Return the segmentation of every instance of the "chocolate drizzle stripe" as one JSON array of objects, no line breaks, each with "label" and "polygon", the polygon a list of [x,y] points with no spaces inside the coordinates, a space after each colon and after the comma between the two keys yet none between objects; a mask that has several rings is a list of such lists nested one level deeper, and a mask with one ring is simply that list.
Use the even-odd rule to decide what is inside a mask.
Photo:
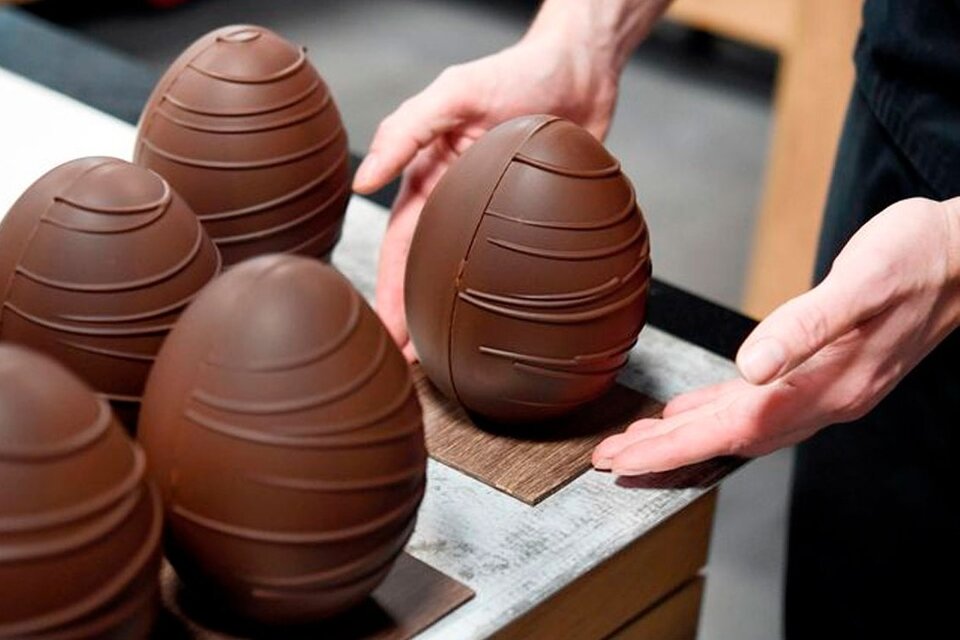
[{"label": "chocolate drizzle stripe", "polygon": [[615,255],[623,251],[638,241],[646,235],[646,230],[643,225],[639,225],[632,235],[622,241],[610,246],[593,249],[573,250],[559,250],[540,248],[491,237],[486,238],[488,243],[515,252],[545,259],[570,261],[598,259]]},{"label": "chocolate drizzle stripe", "polygon": [[628,205],[615,215],[600,220],[587,222],[565,221],[539,220],[521,218],[488,208],[485,212],[485,215],[524,225],[545,228],[576,231],[581,230],[587,231],[604,229],[615,226],[633,217],[637,208],[633,194]]},{"label": "chocolate drizzle stripe", "polygon": [[53,278],[49,278],[33,272],[19,264],[16,268],[17,274],[40,284],[54,288],[77,292],[109,292],[126,291],[144,288],[169,280],[187,268],[197,257],[201,251],[205,237],[202,227],[198,220],[196,229],[197,233],[192,247],[187,255],[177,263],[165,270],[145,278],[120,283],[90,284],[72,283]]},{"label": "chocolate drizzle stripe", "polygon": [[586,365],[596,362],[601,362],[619,356],[623,356],[629,352],[637,342],[637,338],[635,337],[627,341],[605,350],[588,354],[578,355],[571,358],[555,358],[524,353],[490,347],[482,345],[479,348],[480,352],[493,356],[537,365],[561,367],[574,367]]},{"label": "chocolate drizzle stripe", "polygon": [[614,366],[602,369],[583,370],[559,369],[520,362],[514,362],[513,366],[519,370],[547,377],[562,379],[579,379],[584,377],[599,376],[606,377],[613,373],[618,372],[624,364],[624,360]]},{"label": "chocolate drizzle stripe", "polygon": [[324,251],[328,256],[332,251],[334,246],[339,239],[342,231],[339,224],[334,228],[328,229],[302,242],[284,249],[284,252],[290,254],[299,254],[316,255],[319,249],[314,250],[314,246],[321,247],[327,246]]},{"label": "chocolate drizzle stripe", "polygon": [[241,367],[237,367],[232,365],[224,359],[216,357],[212,354],[203,362],[208,365],[227,370],[263,373],[289,370],[302,367],[322,360],[340,349],[343,344],[354,334],[360,324],[360,317],[362,306],[359,294],[354,290],[350,288],[350,306],[347,319],[341,330],[333,339],[318,347],[299,354],[266,360],[253,361]]},{"label": "chocolate drizzle stripe", "polygon": [[286,532],[262,530],[225,523],[194,512],[179,504],[173,504],[171,513],[195,525],[227,536],[259,542],[278,544],[299,545],[319,545],[336,543],[365,537],[388,528],[410,517],[416,510],[422,498],[425,488],[425,481],[416,491],[399,506],[378,517],[357,525],[327,531],[309,532]]},{"label": "chocolate drizzle stripe", "polygon": [[[317,91],[321,84],[321,80],[318,75],[305,90],[288,98],[265,106],[247,109],[218,110],[192,105],[168,93],[163,94],[162,100],[170,103],[179,109],[200,115],[216,117],[245,117],[265,114],[281,110],[304,101]],[[321,101],[324,106],[331,101],[331,92],[327,91]]]},{"label": "chocolate drizzle stripe", "polygon": [[162,516],[159,497],[154,489],[148,485],[146,491],[140,490],[139,495],[149,500],[152,507],[151,530],[128,563],[105,584],[81,600],[58,610],[45,613],[30,619],[6,625],[0,625],[0,637],[15,637],[54,628],[82,618],[113,600],[129,586],[141,574],[156,552],[160,541]]},{"label": "chocolate drizzle stripe", "polygon": [[205,133],[231,135],[256,133],[281,129],[315,118],[330,106],[332,102],[329,92],[325,99],[299,113],[292,114],[286,117],[256,124],[236,125],[222,125],[218,126],[189,121],[169,113],[161,106],[157,108],[157,113],[166,120],[180,127]]},{"label": "chocolate drizzle stripe", "polygon": [[493,303],[498,303],[524,307],[547,308],[560,308],[585,304],[601,299],[621,287],[635,277],[648,262],[646,259],[641,259],[626,275],[613,277],[605,283],[597,286],[577,291],[551,294],[495,294],[470,288],[465,288],[464,292],[475,298]]},{"label": "chocolate drizzle stripe", "polygon": [[270,74],[255,78],[232,75],[204,69],[195,65],[192,60],[187,67],[201,74],[214,79],[239,84],[263,84],[275,82],[295,74],[299,70],[306,66],[307,62],[306,49],[301,47],[298,53],[298,58],[288,66]]},{"label": "chocolate drizzle stripe", "polygon": [[[318,206],[302,215],[275,226],[246,234],[230,236],[219,236],[216,241],[217,245],[230,245],[259,240],[283,233],[288,230],[304,224],[325,213],[330,213],[329,205],[342,196],[349,188],[349,183],[345,182],[329,197]],[[328,228],[321,235],[329,235],[337,232],[337,228]]]},{"label": "chocolate drizzle stripe", "polygon": [[206,160],[180,155],[161,148],[147,138],[143,138],[143,144],[156,154],[171,162],[182,165],[208,169],[233,171],[238,170],[249,170],[266,168],[290,164],[319,153],[343,135],[344,131],[342,127],[338,127],[327,137],[305,148],[286,155],[258,160],[240,161],[222,161]]},{"label": "chocolate drizzle stripe", "polygon": [[[349,429],[338,429],[339,425],[334,425],[331,429],[324,428],[324,433],[330,433],[334,435],[314,435],[318,430],[316,426],[283,428],[273,432],[239,427],[202,414],[196,410],[190,409],[184,413],[184,417],[198,426],[223,435],[241,440],[281,447],[326,449],[339,448],[366,448],[371,445],[402,440],[415,435],[422,436],[422,426],[419,416],[402,427],[380,434],[367,434],[347,436],[341,434],[360,429],[375,423],[373,422]],[[401,406],[409,400],[409,396],[404,398]]]},{"label": "chocolate drizzle stripe", "polygon": [[598,319],[616,312],[633,303],[645,293],[649,285],[648,283],[619,300],[590,310],[576,312],[552,313],[518,310],[478,299],[463,291],[458,293],[458,298],[475,306],[490,312],[515,319],[550,324],[562,324],[586,322]]},{"label": "chocolate drizzle stripe", "polygon": [[403,485],[418,477],[423,477],[423,470],[421,466],[416,466],[392,474],[381,476],[346,479],[316,479],[283,477],[249,473],[246,477],[255,483],[277,488],[320,493],[337,493],[380,489]]},{"label": "chocolate drizzle stripe", "polygon": [[300,575],[271,577],[265,576],[250,576],[244,581],[254,587],[254,592],[269,597],[285,596],[286,594],[271,594],[270,591],[305,591],[343,586],[363,581],[378,573],[394,561],[402,551],[416,521],[412,517],[403,532],[395,537],[387,547],[379,547],[361,557],[334,568]]},{"label": "chocolate drizzle stripe", "polygon": [[[88,426],[69,437],[55,443],[49,443],[42,446],[12,448],[8,446],[0,448],[0,461],[40,461],[63,457],[74,453],[94,444],[106,434],[111,422],[111,413],[109,407],[101,401],[98,405],[98,413],[93,422]],[[8,531],[7,525],[8,519],[0,517],[0,532]]]},{"label": "chocolate drizzle stripe", "polygon": [[[69,322],[111,324],[118,324],[130,322],[140,322],[174,313],[186,307],[195,299],[198,292],[194,292],[190,296],[165,306],[135,314],[93,316],[69,314],[60,314],[58,318]],[[215,273],[220,273],[219,258]]]},{"label": "chocolate drizzle stripe", "polygon": [[616,161],[611,165],[597,169],[574,169],[553,164],[542,160],[536,159],[519,152],[513,155],[513,161],[528,165],[555,174],[576,178],[587,179],[591,179],[611,177],[619,174],[621,170],[620,162]]},{"label": "chocolate drizzle stripe", "polygon": [[60,339],[58,342],[71,349],[99,356],[117,359],[134,361],[152,364],[155,359],[155,355],[130,352],[99,347],[95,347],[78,342]]},{"label": "chocolate drizzle stripe", "polygon": [[[130,495],[144,479],[146,465],[144,453],[138,448],[134,448],[131,469],[121,481],[99,495],[66,507],[36,514],[0,518],[0,534],[20,533],[65,525],[83,519],[96,513]],[[110,425],[109,409],[107,409],[108,419],[106,424]]]},{"label": "chocolate drizzle stripe", "polygon": [[42,318],[29,313],[8,301],[3,304],[3,308],[9,310],[23,319],[35,325],[61,332],[78,335],[109,337],[149,335],[164,334],[169,332],[173,325],[168,324],[145,327],[123,328],[101,328],[79,327]]},{"label": "chocolate drizzle stripe", "polygon": [[294,190],[275,198],[249,207],[206,214],[198,214],[199,218],[206,222],[242,217],[270,210],[302,197],[322,184],[348,161],[349,155],[346,146],[341,156],[322,173],[312,180]]},{"label": "chocolate drizzle stripe", "polygon": [[136,220],[125,226],[119,225],[113,227],[109,229],[94,229],[87,226],[76,225],[50,217],[46,216],[40,219],[40,222],[67,230],[82,233],[94,235],[106,235],[127,233],[148,227],[163,217],[166,209],[160,209],[153,215],[141,220]]},{"label": "chocolate drizzle stripe", "polygon": [[380,332],[375,354],[370,363],[351,380],[341,386],[319,393],[304,397],[272,402],[258,401],[250,402],[219,396],[197,388],[190,397],[197,402],[217,410],[245,415],[275,415],[298,412],[317,408],[332,404],[349,396],[373,379],[386,360],[388,340],[385,332]]},{"label": "chocolate drizzle stripe", "polygon": [[[157,209],[161,209],[160,217],[172,201],[172,192],[165,180],[157,179],[163,188],[163,192],[156,200],[136,205],[127,205],[114,207],[96,206],[79,202],[71,199],[66,195],[58,195],[53,198],[54,202],[62,203],[75,208],[94,213],[113,214],[129,214],[144,213]],[[103,163],[96,168],[114,165],[121,163]]]}]

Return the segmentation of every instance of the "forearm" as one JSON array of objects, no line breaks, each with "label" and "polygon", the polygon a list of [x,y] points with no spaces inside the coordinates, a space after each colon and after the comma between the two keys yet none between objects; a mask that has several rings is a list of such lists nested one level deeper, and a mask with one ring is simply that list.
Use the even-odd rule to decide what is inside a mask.
[{"label": "forearm", "polygon": [[672,0],[545,0],[524,39],[558,39],[567,45],[588,53],[594,66],[606,67],[618,75],[632,52],[649,33],[653,26],[669,5]]}]

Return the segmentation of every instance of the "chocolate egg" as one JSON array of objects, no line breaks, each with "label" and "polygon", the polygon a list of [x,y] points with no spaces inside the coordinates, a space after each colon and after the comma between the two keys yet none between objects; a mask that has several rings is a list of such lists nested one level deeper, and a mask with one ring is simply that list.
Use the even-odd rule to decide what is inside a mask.
[{"label": "chocolate egg", "polygon": [[421,412],[407,364],[377,317],[346,279],[333,269],[306,257],[264,256],[237,265],[209,286],[184,314],[163,347],[147,386],[139,433],[164,498],[168,524],[167,551],[174,568],[188,586],[243,616],[265,623],[305,622],[333,615],[364,599],[381,582],[410,535],[424,490],[426,457]]},{"label": "chocolate egg", "polygon": [[159,605],[158,573],[160,568],[161,506],[157,490],[145,480],[145,458],[140,448],[132,443],[114,418],[108,404],[63,367],[44,356],[19,347],[0,345],[0,638],[36,639],[147,638]]},{"label": "chocolate egg", "polygon": [[159,81],[141,117],[134,161],[163,175],[197,212],[228,266],[252,256],[273,252],[298,253],[319,256],[328,254],[338,240],[349,195],[348,139],[329,89],[306,57],[306,52],[263,27],[237,25],[218,29],[200,38],[179,57]]},{"label": "chocolate egg", "polygon": [[409,331],[424,368],[432,382],[467,409],[501,422],[533,421],[557,416],[603,394],[613,383],[643,325],[651,270],[648,233],[631,185],[616,161],[589,132],[568,121],[548,115],[516,118],[493,129],[471,146],[440,180],[423,209],[410,250],[405,279],[405,303]]},{"label": "chocolate egg", "polygon": [[0,339],[20,343],[49,353],[110,399],[126,424],[132,427],[146,379],[156,353],[175,319],[199,290],[218,273],[220,265],[217,251],[186,204],[159,175],[138,166],[113,158],[85,158],[61,165],[37,180],[12,207],[0,226]]}]

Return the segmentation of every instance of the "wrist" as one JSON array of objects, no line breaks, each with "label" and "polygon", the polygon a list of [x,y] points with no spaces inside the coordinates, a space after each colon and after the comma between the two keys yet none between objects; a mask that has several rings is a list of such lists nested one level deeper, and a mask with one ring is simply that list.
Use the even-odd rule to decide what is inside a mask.
[{"label": "wrist", "polygon": [[960,328],[960,196],[941,202],[944,213],[947,243],[947,273],[945,285],[949,298],[952,302],[954,328]]}]

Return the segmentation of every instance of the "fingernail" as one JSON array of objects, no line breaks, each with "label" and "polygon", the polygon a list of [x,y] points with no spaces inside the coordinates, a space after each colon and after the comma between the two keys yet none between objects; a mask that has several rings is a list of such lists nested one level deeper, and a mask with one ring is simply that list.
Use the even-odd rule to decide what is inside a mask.
[{"label": "fingernail", "polygon": [[744,379],[753,384],[763,384],[770,381],[782,370],[786,363],[786,355],[782,346],[777,339],[769,338],[763,338],[741,353],[737,360],[737,365]]},{"label": "fingernail", "polygon": [[604,458],[599,458],[593,461],[593,465],[595,469],[600,470],[610,470],[612,462],[612,458],[606,457],[602,457]]},{"label": "fingernail", "polygon": [[353,188],[359,190],[368,187],[372,177],[376,171],[378,160],[374,154],[368,154],[359,167],[355,175],[353,183]]}]

